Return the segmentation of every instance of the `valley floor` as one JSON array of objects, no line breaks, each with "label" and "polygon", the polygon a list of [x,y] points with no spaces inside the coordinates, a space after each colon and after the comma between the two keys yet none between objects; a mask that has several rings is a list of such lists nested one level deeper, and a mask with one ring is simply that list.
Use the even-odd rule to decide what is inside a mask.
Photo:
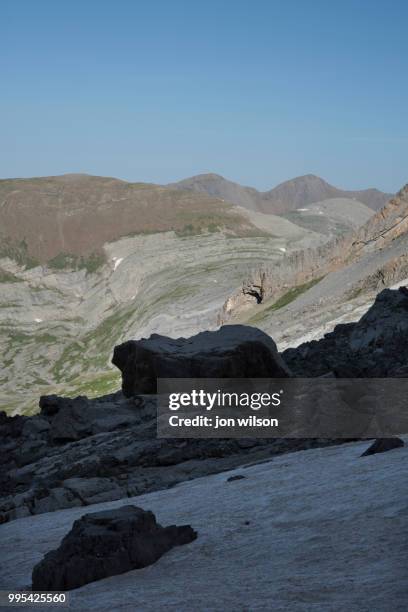
[{"label": "valley floor", "polygon": [[[408,447],[363,458],[359,457],[370,443],[360,442],[340,446],[297,452],[276,457],[266,462],[180,484],[172,488],[128,499],[23,518],[0,526],[1,548],[0,588],[17,590],[29,587],[33,567],[47,551],[57,546],[76,518],[87,512],[116,507],[131,503],[153,511],[162,525],[190,523],[198,532],[198,539],[193,543],[173,549],[152,566],[89,584],[71,592],[70,610],[117,610],[150,612],[162,610],[197,611],[352,612],[405,612],[408,607],[408,500],[406,495]],[[240,473],[246,478],[227,483],[227,477]]]}]

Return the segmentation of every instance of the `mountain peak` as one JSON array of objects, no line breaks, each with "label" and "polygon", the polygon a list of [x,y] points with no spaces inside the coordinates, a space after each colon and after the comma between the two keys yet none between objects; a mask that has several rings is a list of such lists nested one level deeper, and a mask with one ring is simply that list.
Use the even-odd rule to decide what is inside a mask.
[{"label": "mountain peak", "polygon": [[352,200],[357,200],[376,211],[382,208],[392,196],[373,188],[357,191],[343,190],[332,185],[319,176],[311,173],[292,178],[279,184],[269,191],[261,192],[251,187],[244,186],[231,181],[216,173],[203,173],[185,179],[176,183],[170,184],[173,188],[204,193],[244,207],[248,209],[269,214],[284,214],[311,204],[324,201],[329,199],[344,198]]}]

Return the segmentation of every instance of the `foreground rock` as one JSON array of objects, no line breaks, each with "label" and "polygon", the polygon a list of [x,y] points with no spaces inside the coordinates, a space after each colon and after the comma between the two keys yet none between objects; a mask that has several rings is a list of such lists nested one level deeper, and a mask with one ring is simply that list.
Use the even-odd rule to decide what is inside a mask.
[{"label": "foreground rock", "polygon": [[279,354],[273,339],[257,328],[240,325],[225,326],[214,332],[202,332],[193,337],[174,339],[154,334],[150,338],[127,342],[115,347],[112,363],[122,371],[122,389],[125,396],[130,397],[140,393],[156,393],[156,378],[260,378],[265,377],[284,378],[291,374]]},{"label": "foreground rock", "polygon": [[109,510],[85,515],[75,522],[72,529],[63,539],[59,548],[46,554],[43,560],[33,568],[32,587],[34,591],[63,591],[77,588],[90,582],[136,569],[145,567],[154,563],[165,553],[175,546],[189,543],[196,539],[197,533],[188,525],[178,527],[174,525],[164,528],[157,523],[153,513],[130,505],[113,510]]},{"label": "foreground rock", "polygon": [[234,468],[245,463],[262,460],[276,454],[330,444],[335,441],[304,439],[213,439],[158,439],[156,428],[156,397],[151,395],[124,398],[121,392],[97,399],[45,397],[41,399],[41,414],[31,417],[9,417],[0,412],[0,523],[31,515],[139,495],[150,491],[169,488],[179,482]]},{"label": "foreground rock", "polygon": [[395,437],[393,438],[381,438],[376,440],[361,456],[362,457],[385,452],[398,448],[404,447],[404,442],[400,439]]}]

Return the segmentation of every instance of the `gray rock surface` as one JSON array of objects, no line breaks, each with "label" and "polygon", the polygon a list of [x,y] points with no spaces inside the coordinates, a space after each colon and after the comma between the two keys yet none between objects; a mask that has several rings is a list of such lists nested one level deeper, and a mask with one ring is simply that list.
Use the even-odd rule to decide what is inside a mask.
[{"label": "gray rock surface", "polygon": [[[1,372],[0,407],[9,414],[34,414],[38,408],[37,398],[41,395],[77,396],[84,395],[95,397],[114,392],[120,388],[120,374],[110,363],[113,346],[130,339],[137,339],[157,333],[171,337],[188,336],[217,327],[217,316],[227,295],[235,291],[252,268],[268,262],[272,265],[294,250],[302,248],[309,233],[282,219],[273,236],[260,230],[261,236],[250,236],[237,239],[230,238],[221,233],[211,233],[181,238],[172,232],[127,237],[105,246],[107,264],[96,272],[57,270],[41,267],[24,270],[10,260],[0,260],[0,267],[15,276],[15,282],[2,282],[0,272],[0,368]],[[313,237],[309,245],[316,243]]]},{"label": "gray rock surface", "polygon": [[136,569],[145,567],[154,563],[166,552],[175,546],[190,543],[197,537],[197,533],[188,525],[163,527],[157,523],[153,513],[134,506],[129,505],[116,509],[86,514],[74,522],[72,529],[63,539],[58,548],[46,554],[42,561],[34,567],[32,575],[32,587],[34,591],[62,591],[74,589],[90,582]]}]

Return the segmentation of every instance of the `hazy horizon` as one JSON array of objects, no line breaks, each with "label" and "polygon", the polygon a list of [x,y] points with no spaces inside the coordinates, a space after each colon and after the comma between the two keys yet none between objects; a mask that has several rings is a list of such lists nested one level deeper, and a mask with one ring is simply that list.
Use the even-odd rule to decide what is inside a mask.
[{"label": "hazy horizon", "polygon": [[294,179],[312,175],[322,179],[334,187],[345,190],[354,191],[363,190],[373,188],[386,193],[396,193],[403,185],[392,191],[382,190],[375,185],[367,185],[360,187],[350,187],[347,185],[336,184],[335,182],[327,181],[325,177],[312,173],[308,173],[304,175],[294,176],[289,177],[278,183],[272,184],[265,189],[261,189],[254,185],[246,184],[227,176],[222,175],[218,172],[211,171],[205,172],[199,172],[193,175],[180,177],[175,180],[168,183],[161,183],[150,181],[145,181],[141,179],[134,180],[111,174],[102,175],[100,174],[93,174],[86,172],[77,171],[75,172],[64,172],[54,175],[48,174],[33,176],[29,175],[25,176],[5,177],[0,176],[0,180],[25,180],[43,178],[51,178],[66,176],[90,176],[102,178],[110,178],[132,183],[143,183],[155,185],[165,185],[182,181],[182,180],[209,174],[217,176],[231,182],[235,183],[243,187],[256,188],[260,193],[270,191],[281,184]]},{"label": "hazy horizon", "polygon": [[7,178],[82,173],[164,184],[209,171],[263,191],[296,176],[316,174],[335,186],[351,190],[372,187],[395,193],[407,180],[408,129],[406,124],[408,39],[406,31],[408,4],[402,0],[372,2],[349,0],[339,3],[266,0],[194,3],[185,0],[142,2],[122,1],[119,7],[111,2],[17,2],[6,0],[2,5],[2,33],[0,62],[2,79],[0,177]]}]

